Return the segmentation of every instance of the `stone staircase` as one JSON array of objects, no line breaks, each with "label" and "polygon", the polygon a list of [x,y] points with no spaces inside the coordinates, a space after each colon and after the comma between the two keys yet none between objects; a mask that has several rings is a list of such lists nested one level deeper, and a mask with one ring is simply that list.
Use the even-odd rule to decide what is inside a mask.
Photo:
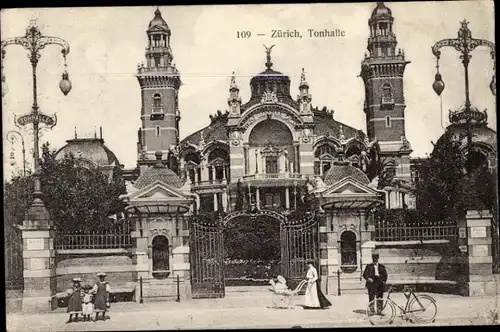
[{"label": "stone staircase", "polygon": [[364,279],[360,279],[359,275],[341,275],[340,282],[341,293],[342,295],[347,294],[364,294],[367,292],[365,286],[365,281]]}]

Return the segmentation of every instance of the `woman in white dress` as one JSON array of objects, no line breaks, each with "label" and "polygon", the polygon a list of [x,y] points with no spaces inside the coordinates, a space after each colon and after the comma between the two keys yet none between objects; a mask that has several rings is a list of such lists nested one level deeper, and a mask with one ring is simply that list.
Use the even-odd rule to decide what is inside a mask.
[{"label": "woman in white dress", "polygon": [[321,291],[319,283],[318,274],[313,262],[309,261],[307,264],[308,268],[306,276],[307,281],[308,281],[305,292],[304,309],[325,309],[331,306],[331,304]]}]

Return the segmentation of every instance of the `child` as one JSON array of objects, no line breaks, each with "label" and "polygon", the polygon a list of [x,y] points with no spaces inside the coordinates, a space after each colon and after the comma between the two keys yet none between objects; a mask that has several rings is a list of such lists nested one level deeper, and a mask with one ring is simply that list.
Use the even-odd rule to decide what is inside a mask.
[{"label": "child", "polygon": [[69,295],[68,302],[68,306],[67,311],[69,314],[69,320],[66,322],[71,324],[73,315],[75,315],[75,321],[78,322],[78,314],[82,313],[82,300],[83,292],[81,288],[81,278],[73,278],[73,287],[67,291],[68,297]]},{"label": "child", "polygon": [[90,321],[91,319],[91,315],[93,314],[94,308],[92,301],[92,295],[89,291],[93,288],[89,285],[87,285],[83,287],[84,293],[84,295],[82,301],[83,302],[82,306],[83,312],[83,317],[84,321]]},{"label": "child", "polygon": [[277,277],[277,282],[271,279],[269,283],[273,286],[273,290],[277,293],[285,293],[289,292],[288,286],[286,284],[286,280],[283,276],[279,275]]},{"label": "child", "polygon": [[106,310],[110,308],[109,299],[109,295],[111,291],[110,285],[104,280],[107,274],[103,273],[96,273],[99,279],[92,289],[92,293],[95,294],[95,299],[94,306],[96,315],[94,320],[98,321],[99,313],[102,312],[102,319],[105,320],[105,316]]}]

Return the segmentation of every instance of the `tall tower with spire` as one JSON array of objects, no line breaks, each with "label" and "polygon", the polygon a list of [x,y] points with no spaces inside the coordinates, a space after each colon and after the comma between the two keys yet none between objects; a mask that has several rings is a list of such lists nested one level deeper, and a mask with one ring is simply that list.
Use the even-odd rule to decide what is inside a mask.
[{"label": "tall tower with spire", "polygon": [[403,83],[404,67],[411,62],[405,60],[404,51],[396,49],[397,41],[393,28],[394,18],[390,9],[384,3],[378,2],[368,22],[370,30],[367,47],[368,52],[363,61],[360,75],[364,81],[365,91],[364,111],[366,115],[367,134],[370,139],[378,139],[382,157],[389,157],[396,162],[395,171],[395,177],[410,181],[409,156],[412,151],[409,143],[406,138],[405,127],[405,105]]},{"label": "tall tower with spire", "polygon": [[154,18],[150,21],[147,31],[148,42],[145,53],[146,63],[138,66],[137,78],[140,85],[142,101],[141,114],[141,127],[139,131],[138,154],[139,164],[148,164],[156,159],[155,154],[158,150],[162,152],[162,159],[167,160],[173,159],[172,152],[179,141],[179,127],[180,115],[178,101],[178,92],[181,84],[180,75],[173,62],[173,53],[170,45],[171,31],[158,8],[154,14]]}]

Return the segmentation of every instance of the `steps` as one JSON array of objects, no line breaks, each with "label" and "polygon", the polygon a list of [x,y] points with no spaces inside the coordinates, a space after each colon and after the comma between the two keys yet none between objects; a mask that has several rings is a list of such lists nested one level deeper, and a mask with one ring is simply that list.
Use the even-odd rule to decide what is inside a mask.
[{"label": "steps", "polygon": [[358,277],[341,277],[340,282],[341,293],[344,294],[365,294],[366,292],[365,284],[365,280],[360,280],[360,278]]}]

